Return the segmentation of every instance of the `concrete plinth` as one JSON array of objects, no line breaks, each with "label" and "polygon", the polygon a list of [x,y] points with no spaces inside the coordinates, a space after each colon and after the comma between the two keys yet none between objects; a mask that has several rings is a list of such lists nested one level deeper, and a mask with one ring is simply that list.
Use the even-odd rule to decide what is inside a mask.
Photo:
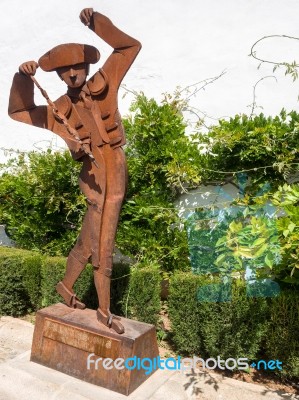
[{"label": "concrete plinth", "polygon": [[[123,394],[128,395],[147,379],[151,374],[146,375],[144,370],[135,368],[131,370],[127,368],[117,369],[122,367],[121,362],[114,361],[120,358],[126,359],[131,357],[144,358],[154,358],[159,355],[154,326],[123,318],[120,322],[124,325],[125,333],[120,335],[109,329],[97,321],[96,311],[88,309],[82,310],[72,309],[60,303],[38,311],[35,326],[30,360],[83,380]],[[94,361],[88,362],[88,356],[94,353],[89,358]],[[106,362],[106,370],[102,364]]]}]

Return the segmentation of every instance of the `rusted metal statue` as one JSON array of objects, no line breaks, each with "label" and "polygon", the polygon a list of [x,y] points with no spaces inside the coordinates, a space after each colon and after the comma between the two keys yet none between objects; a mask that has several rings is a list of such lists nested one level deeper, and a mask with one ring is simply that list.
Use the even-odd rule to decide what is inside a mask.
[{"label": "rusted metal statue", "polygon": [[[100,53],[94,46],[74,43],[63,44],[55,47],[42,56],[37,62],[31,61],[21,64],[13,80],[9,103],[9,116],[15,120],[50,130],[64,139],[68,146],[74,159],[83,163],[79,178],[80,188],[87,198],[87,210],[78,240],[68,256],[65,277],[57,284],[56,289],[69,307],[84,309],[85,305],[79,300],[73,290],[74,284],[90,259],[94,268],[94,280],[97,292],[99,305],[97,312],[97,320],[120,334],[124,332],[120,318],[110,313],[110,285],[112,269],[112,258],[119,215],[127,184],[127,170],[125,157],[122,147],[125,143],[125,137],[117,102],[118,90],[121,82],[140,50],[141,44],[114,26],[108,18],[88,7],[80,12],[80,20],[114,49],[102,67],[88,81],[89,65],[97,62],[100,58]],[[56,71],[59,76],[68,86],[67,93],[53,103],[48,97],[46,92],[40,87],[34,77],[38,67],[45,71]],[[39,87],[48,102],[48,106],[36,106],[34,102],[34,82]]]}]

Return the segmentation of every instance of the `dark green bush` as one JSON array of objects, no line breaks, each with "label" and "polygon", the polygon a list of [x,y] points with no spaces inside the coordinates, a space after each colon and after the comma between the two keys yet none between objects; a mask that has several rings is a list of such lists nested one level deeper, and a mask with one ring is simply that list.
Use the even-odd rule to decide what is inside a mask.
[{"label": "dark green bush", "polygon": [[35,254],[24,258],[23,263],[23,283],[25,287],[31,302],[33,310],[35,311],[41,308],[42,303],[41,286],[41,268],[43,257],[39,254]]},{"label": "dark green bush", "polygon": [[250,360],[255,360],[260,348],[262,340],[266,330],[268,310],[266,298],[258,297],[256,298],[247,296],[245,282],[235,280],[225,285],[230,292],[231,298],[227,295],[226,301],[207,302],[203,301],[198,301],[199,335],[202,346],[200,354],[206,358],[210,357],[217,358],[218,355],[225,359],[232,357],[236,359],[242,357],[248,358]]},{"label": "dark green bush", "polygon": [[130,278],[130,265],[126,264],[118,263],[120,264],[114,264],[113,267],[112,277],[111,284],[111,312],[117,315],[125,316],[123,310],[124,309],[123,304],[125,303],[126,295],[129,286]]},{"label": "dark green bush", "polygon": [[199,318],[198,313],[197,290],[198,286],[203,282],[204,278],[192,273],[185,273],[181,272],[173,275],[170,281],[168,302],[169,310],[169,315],[171,323],[173,336],[173,340],[179,353],[185,354],[185,353],[198,355],[201,348],[199,333]]},{"label": "dark green bush", "polygon": [[[56,284],[63,278],[65,272],[66,262],[66,258],[62,257],[48,257],[42,256],[38,253],[12,248],[0,247],[0,315],[6,315],[19,316],[31,311],[35,311],[42,307],[64,301],[57,293],[55,289]],[[111,308],[114,313],[122,316],[122,310],[123,298],[128,289],[129,282],[130,268],[128,264],[114,264],[111,288]],[[92,266],[88,264],[82,273],[75,285],[74,290],[80,299],[86,304],[88,308],[95,309],[98,307],[98,301],[94,283]]]},{"label": "dark green bush", "polygon": [[[32,279],[38,269],[37,266],[40,260],[36,254],[32,252],[1,247],[0,248],[0,315],[20,316],[36,308],[35,300],[38,303],[40,299],[37,288]],[[33,270],[29,272],[27,267],[29,260],[34,260]],[[29,293],[29,288],[32,288],[32,297]],[[39,279],[38,272],[37,275],[37,280]],[[26,277],[26,271],[28,271],[28,274]]]},{"label": "dark green bush", "polygon": [[[66,269],[66,257],[46,257],[42,265],[42,269],[41,273],[42,277],[42,283],[41,287],[42,295],[42,304],[44,307],[63,301],[62,297],[57,293],[55,288],[58,282],[62,280]],[[89,263],[81,274],[74,286],[74,291],[78,297],[85,303],[88,308],[95,309],[97,308],[97,296],[93,281],[93,268]]]},{"label": "dark green bush", "polygon": [[246,357],[254,360],[259,350],[262,338],[266,328],[267,314],[267,306],[266,299],[247,297],[245,284],[237,280],[230,284],[222,285],[216,281],[212,282],[205,277],[192,274],[178,273],[173,276],[170,283],[169,310],[174,342],[179,352],[200,355],[207,358],[220,356],[224,358],[233,358]]},{"label": "dark green bush", "polygon": [[42,302],[42,306],[45,307],[62,301],[61,296],[56,292],[55,287],[58,282],[63,278],[65,272],[66,264],[66,257],[46,257],[42,263],[41,274],[41,284]]},{"label": "dark green bush", "polygon": [[[66,262],[66,257],[46,257],[34,252],[24,250],[4,248],[0,248],[0,314],[17,316],[63,301],[61,297],[56,291],[55,287],[65,274]],[[156,268],[136,268],[131,272],[129,264],[114,264],[111,286],[111,311],[118,315],[125,315],[145,322],[157,324],[158,314],[160,310],[160,271]],[[74,287],[75,292],[88,308],[95,309],[99,306],[93,278],[93,268],[89,263],[81,274]]]},{"label": "dark green bush", "polygon": [[160,300],[161,286],[161,275],[158,266],[154,264],[147,266],[138,265],[133,269],[131,270],[130,283],[122,302],[122,306],[124,314],[127,318],[135,319],[147,323],[157,325],[159,317],[159,313],[161,308]]},{"label": "dark green bush", "polygon": [[[55,287],[58,282],[63,278],[66,266],[66,258],[62,257],[47,257],[44,261],[42,267],[42,287],[41,287],[43,303],[41,304],[45,307],[58,302],[64,302],[60,295],[56,292]],[[122,315],[122,309],[121,305],[123,300],[122,297],[127,289],[129,278],[130,269],[128,265],[124,264],[114,264],[111,287],[111,308],[114,313],[118,315]],[[74,286],[74,290],[77,296],[85,303],[88,308],[95,309],[98,307],[98,301],[97,294],[94,283],[93,273],[93,269],[92,265],[88,264],[81,274]]]},{"label": "dark green bush", "polygon": [[286,377],[291,378],[295,377],[299,378],[299,292],[297,288],[292,289],[286,289],[276,298],[270,300],[270,322],[265,340],[266,346],[265,352],[268,359],[277,359],[283,362],[282,366],[283,368],[280,374]]}]

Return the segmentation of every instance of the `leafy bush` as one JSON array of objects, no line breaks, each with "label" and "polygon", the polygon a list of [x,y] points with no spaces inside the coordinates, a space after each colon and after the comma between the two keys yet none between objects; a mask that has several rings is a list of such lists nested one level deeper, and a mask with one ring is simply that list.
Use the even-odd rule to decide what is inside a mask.
[{"label": "leafy bush", "polygon": [[117,245],[124,252],[143,262],[158,263],[163,271],[172,271],[177,269],[190,270],[186,232],[179,229],[180,223],[174,204],[185,185],[194,186],[200,182],[200,165],[196,161],[199,154],[197,145],[185,135],[186,124],[178,107],[172,100],[166,99],[162,104],[158,104],[154,99],[148,99],[141,93],[136,98],[131,108],[133,115],[124,121],[128,144],[125,149],[128,161],[129,183],[127,198],[121,213],[121,221],[118,232]]},{"label": "leafy bush", "polygon": [[[220,120],[218,124],[209,128],[208,132],[197,136],[201,148],[205,150],[204,157],[200,159],[202,170],[202,182],[211,181],[215,184],[233,183],[239,190],[239,196],[231,205],[224,210],[212,204],[201,210],[195,210],[189,221],[189,241],[193,271],[225,275],[233,273],[244,279],[246,271],[251,270],[253,276],[260,278],[269,278],[293,284],[299,282],[299,252],[298,215],[299,194],[298,185],[286,183],[288,179],[298,180],[299,160],[298,142],[299,138],[299,114],[293,111],[288,113],[284,110],[276,117],[238,115],[228,120]],[[197,218],[200,213],[205,214],[205,219]],[[204,252],[203,248],[209,248],[209,252]],[[204,244],[209,238],[212,242]],[[201,225],[205,225],[203,233]]]},{"label": "leafy bush", "polygon": [[[179,107],[176,103],[168,98],[161,104],[140,94],[132,105],[133,115],[124,121],[128,143],[126,150],[129,172],[129,185],[127,198],[121,214],[117,238],[117,245],[122,252],[146,262],[158,262],[163,270],[170,271],[177,269],[189,270],[188,250],[185,230],[179,229],[180,223],[174,205],[174,201],[182,191],[185,185],[197,185],[200,180],[200,167],[196,161],[199,153],[196,145],[185,134],[186,125]],[[77,185],[77,178],[81,164],[73,161],[68,153],[53,153],[49,152],[41,154],[31,152],[26,156],[22,155],[7,167],[5,172],[0,178],[0,219],[7,227],[8,233],[20,247],[34,249],[50,255],[67,255],[78,233],[85,207],[85,200]]]},{"label": "leafy bush", "polygon": [[[55,286],[64,276],[66,264],[66,257],[46,257],[34,252],[0,247],[0,315],[6,315],[19,316],[59,302],[63,302],[63,298],[55,291]],[[145,322],[156,324],[158,320],[158,316],[160,309],[160,299],[161,275],[158,267],[153,265],[145,267],[141,265],[137,266],[132,270],[128,264],[114,263],[111,286],[111,311],[118,315],[126,315],[132,318]],[[74,287],[75,292],[88,308],[94,309],[98,308],[98,299],[94,284],[93,268],[89,263],[81,274]]]},{"label": "leafy bush", "polygon": [[80,195],[77,180],[80,164],[73,162],[68,152],[60,153],[48,153],[40,153],[30,152],[26,157],[22,155],[8,165],[7,170],[0,177],[0,219],[6,226],[7,231],[19,247],[46,252],[50,254],[67,254],[78,233],[85,207],[84,195]]},{"label": "leafy bush", "polygon": [[[257,116],[249,117],[245,115],[238,115],[228,120],[220,120],[218,125],[210,127],[208,134],[203,134],[199,135],[199,140],[202,146],[206,151],[205,163],[207,168],[202,180],[211,179],[219,179],[223,182],[224,172],[245,170],[251,179],[251,185],[255,191],[257,183],[266,182],[270,182],[274,187],[285,181],[288,176],[298,170],[299,150],[298,151],[299,131],[299,114],[294,111],[288,113],[283,109],[280,114],[274,117],[267,117],[262,114]],[[226,175],[231,177],[231,173]],[[215,171],[221,171],[219,174]]]},{"label": "leafy bush", "polygon": [[198,286],[208,280],[206,278],[189,273],[177,272],[171,277],[170,281],[168,302],[173,340],[178,352],[184,354],[194,354],[198,355],[202,347],[199,334],[199,323],[197,295]]},{"label": "leafy bush", "polygon": [[282,369],[279,373],[283,376],[290,378],[299,377],[299,340],[298,336],[299,328],[299,293],[297,288],[288,288],[281,293],[278,297],[270,300],[270,321],[266,336],[265,337],[265,352],[268,359],[277,359],[283,362]]},{"label": "leafy bush", "polygon": [[[0,315],[20,316],[36,308],[35,299],[38,303],[40,300],[37,285],[33,282],[32,278],[37,275],[37,280],[39,279],[37,274],[35,274],[37,265],[41,260],[31,252],[22,250],[18,250],[0,247]],[[30,260],[34,260],[34,272],[26,275],[27,267]],[[28,294],[30,289],[32,289],[32,295]]]},{"label": "leafy bush", "polygon": [[[280,217],[276,225],[255,215],[261,201],[274,203],[276,195],[281,197],[297,190],[292,184],[289,189],[280,189],[291,176],[298,171],[299,159],[298,144],[299,134],[299,114],[293,111],[288,113],[284,110],[276,117],[238,115],[227,121],[221,120],[207,131],[186,136],[186,123],[182,112],[188,105],[181,97],[180,91],[173,97],[166,95],[161,104],[141,94],[137,95],[131,107],[132,114],[124,121],[128,143],[126,150],[130,180],[126,200],[122,209],[117,236],[117,245],[122,252],[144,263],[158,263],[163,271],[170,274],[177,270],[190,271],[190,263],[200,265],[205,273],[224,274],[230,268],[244,276],[247,267],[257,271],[257,275],[276,278],[293,284],[299,279],[298,228],[297,203],[280,207],[286,215]],[[21,155],[0,178],[0,221],[7,225],[8,232],[20,247],[35,249],[51,255],[67,255],[78,233],[85,209],[85,200],[78,187],[77,180],[80,164],[73,161],[68,152],[62,154],[49,152],[44,154],[29,153],[27,157]],[[242,201],[236,204],[243,214],[235,224],[227,219],[227,225],[210,235],[207,228],[205,233],[201,232],[201,245],[196,244],[198,234],[189,233],[193,247],[189,258],[188,239],[174,203],[185,190],[209,183],[222,185],[227,182],[231,182],[239,187]],[[246,188],[238,180],[238,171],[247,174]],[[268,198],[257,194],[265,185],[269,185]],[[200,247],[210,247],[209,258]],[[215,267],[212,272],[208,271],[211,258]],[[265,234],[272,237],[267,242]]]},{"label": "leafy bush", "polygon": [[172,278],[170,283],[169,312],[173,334],[173,339],[179,352],[199,355],[206,358],[220,356],[225,359],[232,357],[236,358],[243,357],[254,360],[260,348],[261,342],[266,329],[267,314],[268,310],[266,299],[247,297],[245,284],[241,281],[233,281],[229,284],[224,285],[217,280],[211,280],[206,277],[182,273],[176,273]]},{"label": "leafy bush", "polygon": [[148,266],[138,265],[131,271],[130,282],[122,302],[124,315],[128,318],[136,319],[143,322],[157,325],[161,307],[160,303],[161,285],[161,276],[158,265],[153,264]]}]

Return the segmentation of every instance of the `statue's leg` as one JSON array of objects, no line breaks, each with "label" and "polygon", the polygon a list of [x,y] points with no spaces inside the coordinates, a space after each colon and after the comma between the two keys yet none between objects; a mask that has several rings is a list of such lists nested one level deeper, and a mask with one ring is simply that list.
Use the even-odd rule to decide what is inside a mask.
[{"label": "statue's leg", "polygon": [[90,160],[88,156],[85,156],[79,178],[79,184],[81,190],[87,198],[88,208],[84,218],[80,234],[74,247],[69,254],[67,261],[66,273],[62,281],[57,284],[56,289],[70,307],[79,308],[85,308],[85,305],[79,301],[73,291],[73,286],[88,262],[92,254],[93,261],[93,265],[98,265],[98,261],[93,258],[100,252],[97,249],[99,241],[99,235],[101,223],[102,207],[105,191],[106,181],[104,161],[100,152],[96,152],[97,160],[98,164],[102,166],[98,169]]},{"label": "statue's leg", "polygon": [[106,326],[114,330],[120,334],[124,333],[124,328],[120,321],[120,317],[116,316],[110,312],[110,293],[111,279],[111,275],[108,276],[101,272],[99,268],[94,268],[94,278],[98,294],[99,303],[99,307],[97,310],[97,317],[98,321],[102,323]]},{"label": "statue's leg", "polygon": [[89,206],[83,221],[83,223],[81,231],[77,241],[74,247],[68,255],[65,275],[62,281],[57,284],[56,289],[59,294],[63,297],[67,305],[73,308],[78,308],[82,309],[85,308],[85,304],[78,299],[73,291],[73,286],[88,262],[89,258],[91,254],[90,235],[90,215],[91,211]]},{"label": "statue's leg", "polygon": [[99,266],[94,271],[94,275],[95,283],[98,295],[99,305],[97,315],[99,320],[119,333],[123,333],[124,329],[122,325],[118,320],[119,318],[111,314],[110,309],[110,286],[112,270],[112,256],[114,248],[117,226],[121,207],[124,197],[127,185],[127,169],[125,157],[122,148],[112,149],[108,144],[102,147],[105,160],[106,168],[106,192],[105,201],[103,206],[102,219],[99,247]]},{"label": "statue's leg", "polygon": [[103,209],[102,222],[100,241],[100,270],[106,275],[111,274],[112,266],[112,256],[114,249],[116,234],[120,211],[127,187],[127,166],[124,152],[122,148],[111,149],[111,146],[105,146],[106,170],[107,181],[106,186],[106,195]]}]

